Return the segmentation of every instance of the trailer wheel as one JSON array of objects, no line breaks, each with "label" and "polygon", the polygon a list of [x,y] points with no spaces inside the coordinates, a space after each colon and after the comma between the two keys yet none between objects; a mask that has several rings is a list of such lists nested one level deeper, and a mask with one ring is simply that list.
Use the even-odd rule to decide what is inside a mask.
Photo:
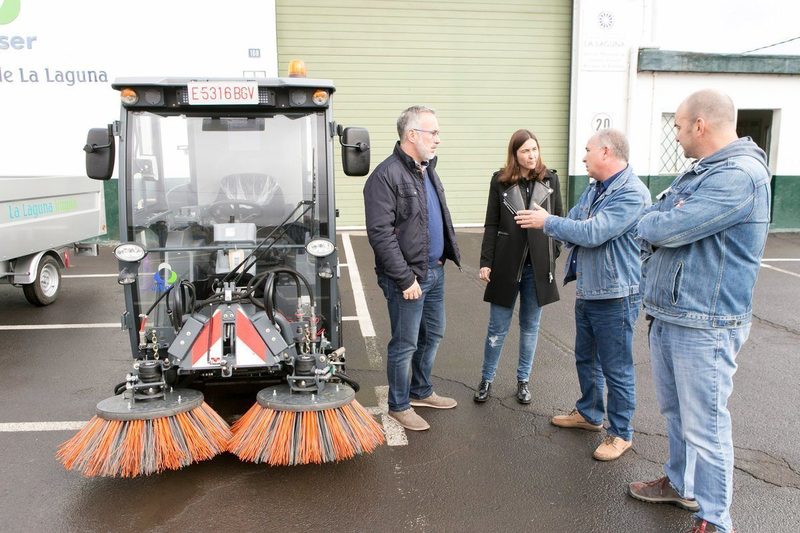
[{"label": "trailer wheel", "polygon": [[56,260],[50,256],[44,256],[38,266],[36,278],[33,283],[22,286],[25,297],[32,304],[36,306],[46,306],[54,302],[59,294],[61,278],[59,266]]}]

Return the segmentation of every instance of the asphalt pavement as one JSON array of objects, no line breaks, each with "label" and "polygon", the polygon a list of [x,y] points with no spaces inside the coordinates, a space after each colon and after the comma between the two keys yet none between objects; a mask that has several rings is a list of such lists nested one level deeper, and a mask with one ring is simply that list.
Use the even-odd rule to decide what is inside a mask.
[{"label": "asphalt pavement", "polygon": [[[549,417],[570,411],[578,394],[572,347],[574,287],[563,287],[561,302],[545,307],[531,382],[533,402],[525,407],[515,402],[516,321],[508,338],[490,400],[480,406],[471,400],[479,379],[488,309],[477,274],[481,231],[459,230],[464,271],[446,265],[447,330],[434,367],[435,390],[460,402],[454,411],[419,409],[432,428],[418,434],[387,425],[389,444],[368,455],[336,464],[276,467],[243,463],[228,453],[174,472],[137,479],[86,478],[65,470],[54,458],[55,449],[92,415],[97,401],[112,395],[112,386],[122,380],[131,363],[127,336],[118,327],[124,299],[115,278],[117,266],[108,247],[97,257],[75,257],[58,302],[46,308],[32,308],[18,288],[0,284],[0,481],[0,531],[23,532],[281,530],[391,531],[678,532],[689,523],[691,514],[671,506],[644,504],[624,495],[628,482],[658,477],[667,452],[665,429],[654,394],[643,319],[639,320],[635,342],[637,402],[633,448],[617,461],[602,464],[590,456],[603,434],[555,428]],[[792,533],[800,530],[800,424],[796,410],[800,402],[800,316],[800,234],[772,234],[755,291],[753,327],[737,361],[739,366],[730,403],[736,450],[733,515],[738,532]],[[372,254],[364,234],[340,235],[341,286],[349,373],[362,384],[356,399],[376,412],[385,411],[385,350],[389,329],[385,300],[375,281]]]}]

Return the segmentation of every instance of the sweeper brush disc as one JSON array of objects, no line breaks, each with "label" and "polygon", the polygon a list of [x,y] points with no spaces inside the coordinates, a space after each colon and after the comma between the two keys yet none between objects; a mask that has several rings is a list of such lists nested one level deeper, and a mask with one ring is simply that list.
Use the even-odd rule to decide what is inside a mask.
[{"label": "sweeper brush disc", "polygon": [[257,403],[234,424],[232,431],[234,435],[227,449],[243,460],[258,463],[265,462],[271,465],[291,465],[330,462],[353,458],[356,454],[368,453],[384,442],[383,430],[368,411],[356,401],[353,389],[343,384],[330,384],[319,394],[291,392],[288,386],[284,385],[262,389],[257,396]]},{"label": "sweeper brush disc", "polygon": [[192,463],[210,458],[224,451],[231,434],[229,426],[213,409],[204,402],[202,393],[188,389],[177,389],[167,393],[164,398],[132,402],[120,395],[101,401],[97,406],[97,414],[72,438],[60,446],[56,456],[68,470],[77,470],[86,476],[132,477],[157,473],[170,469],[179,469]]}]

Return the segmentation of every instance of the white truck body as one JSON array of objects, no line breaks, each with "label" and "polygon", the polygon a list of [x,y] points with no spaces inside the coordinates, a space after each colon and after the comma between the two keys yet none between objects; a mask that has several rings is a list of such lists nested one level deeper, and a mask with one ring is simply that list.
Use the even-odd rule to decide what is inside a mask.
[{"label": "white truck body", "polygon": [[0,274],[4,273],[4,265],[13,260],[45,250],[59,248],[106,233],[106,224],[102,183],[82,177],[47,176],[7,177],[0,176]]},{"label": "white truck body", "polygon": [[21,0],[0,2],[0,175],[11,176],[85,175],[83,147],[88,129],[103,126],[119,117],[119,94],[110,87],[116,78],[142,76],[189,76],[201,79],[213,77],[277,77],[277,53],[274,0],[239,0],[227,3],[214,0],[140,0],[133,4],[120,0],[83,0],[79,2]]}]

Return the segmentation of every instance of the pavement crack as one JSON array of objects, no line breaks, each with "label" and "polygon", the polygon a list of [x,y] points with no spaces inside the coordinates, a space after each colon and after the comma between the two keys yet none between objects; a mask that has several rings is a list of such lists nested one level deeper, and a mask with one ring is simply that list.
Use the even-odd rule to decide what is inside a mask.
[{"label": "pavement crack", "polygon": [[754,314],[751,316],[761,324],[780,330],[787,332],[791,334],[800,336],[800,330],[795,329],[790,327],[783,324],[780,324],[760,316]]},{"label": "pavement crack", "polygon": [[735,462],[734,467],[738,470],[749,475],[754,478],[777,487],[800,489],[800,473],[785,459],[760,450],[735,447]]}]

